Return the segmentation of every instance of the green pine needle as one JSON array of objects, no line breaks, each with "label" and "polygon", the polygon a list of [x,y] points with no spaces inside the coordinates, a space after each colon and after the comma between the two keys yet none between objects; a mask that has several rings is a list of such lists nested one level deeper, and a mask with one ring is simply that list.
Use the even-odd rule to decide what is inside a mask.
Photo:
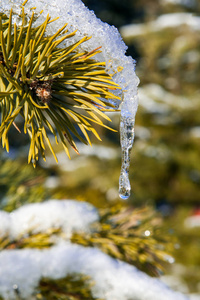
[{"label": "green pine needle", "polygon": [[[87,41],[91,37],[85,37],[65,48],[59,48],[60,43],[74,36],[77,32],[68,33],[66,29],[66,24],[53,35],[49,36],[45,36],[46,28],[51,21],[48,14],[45,21],[39,27],[33,27],[35,16],[33,12],[28,23],[22,6],[21,25],[12,24],[12,9],[9,18],[0,13],[0,110],[1,114],[0,131],[0,137],[3,146],[9,152],[9,131],[12,125],[20,132],[28,133],[30,140],[30,146],[28,158],[28,162],[33,162],[34,167],[40,153],[45,161],[45,150],[47,145],[57,161],[56,155],[50,142],[49,131],[54,135],[56,143],[61,142],[68,156],[69,152],[68,147],[71,146],[78,154],[78,151],[73,136],[77,137],[80,141],[86,144],[91,144],[88,132],[92,132],[99,140],[100,138],[93,126],[94,123],[107,128],[111,129],[102,123],[101,118],[110,121],[110,118],[104,112],[117,110],[110,100],[120,101],[122,99],[112,93],[120,88],[106,71],[105,62],[98,62],[93,57],[101,51],[99,47],[90,52],[78,52],[78,46]],[[15,120],[18,115],[21,115],[24,120],[23,130],[16,125]]]},{"label": "green pine needle", "polygon": [[135,209],[129,208],[125,208],[120,204],[107,209],[100,210],[100,221],[93,225],[91,233],[86,234],[84,233],[74,233],[71,238],[71,242],[79,244],[88,247],[96,247],[101,249],[102,251],[115,258],[124,261],[153,276],[158,276],[162,274],[167,263],[167,258],[171,256],[167,253],[172,251],[173,245],[171,241],[170,242],[167,236],[163,237],[158,225],[160,224],[161,219],[155,217],[155,212],[148,208]]},{"label": "green pine needle", "polygon": [[[163,273],[165,268],[169,262],[168,260],[172,257],[168,254],[172,252],[174,247],[172,237],[168,235],[163,235],[164,230],[160,227],[161,219],[155,217],[155,212],[148,208],[139,209],[125,208],[120,204],[106,209],[99,210],[100,215],[100,219],[98,222],[91,224],[91,232],[74,232],[70,239],[71,242],[77,244],[87,247],[96,247],[110,256],[120,260],[124,261],[153,276],[158,276]],[[58,239],[51,239],[56,236],[65,240],[68,240],[68,236],[59,228],[55,227],[43,232],[39,232],[29,231],[13,239],[6,233],[0,237],[0,250],[28,248],[50,248]]]},{"label": "green pine needle", "polygon": [[80,274],[71,274],[73,275],[68,275],[66,278],[54,280],[46,278],[44,278],[40,281],[39,288],[38,288],[40,292],[36,295],[36,299],[41,300],[46,300],[44,299],[53,300],[58,300],[56,299],[63,300],[105,300],[95,297],[93,297],[91,292],[92,288],[95,283],[92,281],[90,277]]}]

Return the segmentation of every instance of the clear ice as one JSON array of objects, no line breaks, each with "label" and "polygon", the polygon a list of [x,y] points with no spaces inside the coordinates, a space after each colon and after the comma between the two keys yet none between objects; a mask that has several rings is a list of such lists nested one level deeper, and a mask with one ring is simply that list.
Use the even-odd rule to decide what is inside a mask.
[{"label": "clear ice", "polygon": [[[32,13],[32,8],[35,7],[34,12],[39,15],[43,9],[43,12],[35,23],[36,27],[40,21],[40,23],[44,22],[47,14],[49,13],[52,19],[59,17],[58,20],[49,24],[47,30],[47,34],[53,34],[66,23],[68,23],[67,31],[71,32],[77,29],[77,32],[75,36],[71,38],[70,43],[74,43],[75,42],[84,36],[91,36],[92,38],[80,46],[80,50],[90,51],[98,47],[101,47],[102,52],[96,56],[97,60],[106,62],[108,73],[113,74],[113,80],[120,85],[122,89],[123,99],[121,107],[121,116],[120,129],[122,153],[122,165],[119,183],[119,193],[121,198],[126,199],[130,196],[130,183],[128,178],[130,162],[130,154],[134,138],[134,128],[135,116],[138,104],[137,89],[139,80],[135,73],[135,62],[132,58],[125,55],[127,48],[122,39],[118,31],[115,27],[103,22],[95,16],[94,12],[89,10],[82,2],[81,0],[51,0],[28,0],[28,1],[25,7],[27,16],[31,17]],[[21,11],[21,6],[24,0],[0,0],[0,10],[7,14],[9,14],[11,7],[13,10],[15,22]],[[68,46],[67,41],[66,43],[62,46]],[[122,67],[122,71],[118,72],[118,71]]]},{"label": "clear ice", "polygon": [[129,178],[130,157],[130,154],[132,147],[134,139],[134,123],[132,119],[130,118],[123,118],[122,116],[120,124],[120,138],[122,153],[122,160],[121,171],[119,181],[119,195],[121,199],[126,200],[129,198],[131,189]]},{"label": "clear ice", "polygon": [[137,108],[137,93],[135,96],[127,99],[127,98],[124,99],[122,105],[121,109],[120,132],[120,139],[122,154],[122,160],[121,171],[119,179],[119,195],[121,199],[126,200],[130,197],[131,189],[129,178],[130,158],[131,150],[133,145],[134,139],[134,131],[135,115]]}]

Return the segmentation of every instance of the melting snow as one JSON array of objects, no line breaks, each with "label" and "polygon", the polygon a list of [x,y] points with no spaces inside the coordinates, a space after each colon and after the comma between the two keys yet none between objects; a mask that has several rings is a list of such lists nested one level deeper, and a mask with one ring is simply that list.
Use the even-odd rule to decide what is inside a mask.
[{"label": "melting snow", "polygon": [[[121,132],[122,158],[122,165],[121,176],[124,180],[120,179],[120,184],[122,183],[126,186],[128,190],[124,189],[124,193],[128,195],[130,192],[130,186],[128,178],[128,172],[129,164],[124,165],[124,161],[128,159],[126,156],[130,154],[130,152],[134,138],[129,136],[131,131],[134,137],[134,132],[133,128],[138,104],[137,89],[139,82],[139,80],[135,73],[135,62],[131,57],[127,57],[125,54],[127,47],[124,43],[118,31],[114,26],[110,26],[96,17],[93,11],[91,11],[85,7],[81,0],[54,0],[50,2],[47,0],[29,0],[25,7],[26,7],[26,12],[30,17],[32,13],[31,7],[36,7],[35,12],[38,13],[42,10],[44,11],[35,24],[43,22],[48,12],[52,18],[60,17],[57,21],[49,24],[47,34],[51,34],[53,33],[63,26],[63,24],[68,23],[69,32],[77,30],[76,35],[70,39],[70,43],[75,42],[84,36],[93,36],[90,40],[80,46],[80,49],[90,51],[101,46],[102,53],[97,55],[96,59],[106,61],[108,72],[114,74],[113,78],[115,82],[119,84],[122,89],[123,101],[121,108],[121,124],[120,128]],[[2,0],[0,6],[0,10],[8,14],[9,14],[11,6],[15,14],[15,21],[17,22],[20,11],[20,7],[24,0]],[[123,150],[123,149],[127,143],[127,138],[129,140],[127,152]],[[121,66],[123,68],[121,72],[117,72]],[[116,107],[119,107],[119,102],[116,102]],[[68,40],[63,44],[67,46]],[[127,133],[125,130],[129,128]],[[127,174],[124,178],[123,174]]]}]

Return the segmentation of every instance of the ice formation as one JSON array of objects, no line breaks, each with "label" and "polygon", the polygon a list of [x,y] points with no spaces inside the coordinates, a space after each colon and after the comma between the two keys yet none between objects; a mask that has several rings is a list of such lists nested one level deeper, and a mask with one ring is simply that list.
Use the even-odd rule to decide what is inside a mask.
[{"label": "ice formation", "polygon": [[119,181],[119,195],[121,199],[125,200],[129,198],[131,189],[129,178],[130,157],[130,154],[132,147],[134,139],[134,122],[132,118],[127,118],[122,116],[121,118],[120,127],[120,131],[121,135],[120,137],[122,153],[122,163],[120,176]]},{"label": "ice formation", "polygon": [[[48,249],[27,249],[4,250],[0,252],[0,295],[5,299],[30,299],[32,295],[38,291],[37,287],[41,278],[45,277],[54,279],[63,278],[70,274],[76,273],[88,275],[95,284],[92,288],[92,293],[94,297],[110,300],[188,300],[188,298],[180,293],[173,291],[160,281],[149,276],[132,266],[120,261],[114,259],[95,248],[85,247],[78,245],[59,239],[56,245]],[[90,223],[98,219],[97,213],[94,207],[85,203],[76,201],[53,200],[42,203],[25,205],[11,213],[0,212],[1,235],[6,230],[12,237],[22,236],[26,233],[34,228],[35,232],[44,231],[56,225],[61,227],[65,232],[70,233],[74,230],[88,230]],[[16,293],[17,288],[18,296]]]},{"label": "ice formation", "polygon": [[[47,0],[29,0],[26,5],[26,12],[29,16],[33,13],[31,8],[36,7],[35,12],[39,14],[42,9],[43,11],[38,20],[42,24],[48,12],[53,19],[59,17],[58,21],[49,24],[47,34],[51,34],[53,33],[63,26],[63,24],[68,23],[68,30],[71,32],[77,29],[77,34],[70,39],[72,43],[78,40],[85,35],[93,37],[90,40],[82,44],[81,48],[85,50],[90,51],[97,47],[101,47],[102,53],[97,55],[96,59],[106,61],[108,72],[113,75],[114,81],[119,84],[122,89],[123,101],[121,108],[121,124],[120,128],[121,134],[122,158],[122,167],[120,181],[120,194],[122,198],[127,198],[130,193],[130,184],[128,178],[129,159],[130,152],[134,138],[134,126],[135,116],[138,104],[137,92],[137,88],[139,81],[135,73],[135,62],[131,57],[127,57],[125,54],[127,47],[124,43],[118,31],[114,26],[110,26],[97,18],[94,13],[84,6],[81,0],[53,0],[50,2]],[[0,11],[10,14],[9,13],[11,6],[15,15],[15,21],[17,22],[21,10],[21,6],[24,0],[1,0],[0,7]],[[122,71],[118,72],[122,66]],[[120,104],[117,102],[116,106]],[[128,144],[128,150],[126,148]]]}]

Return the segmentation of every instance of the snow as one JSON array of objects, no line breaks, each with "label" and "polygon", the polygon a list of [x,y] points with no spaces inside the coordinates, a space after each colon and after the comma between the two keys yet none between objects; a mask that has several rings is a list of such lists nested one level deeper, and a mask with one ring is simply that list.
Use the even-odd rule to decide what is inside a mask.
[{"label": "snow", "polygon": [[0,239],[4,234],[8,234],[9,233],[10,225],[10,217],[9,213],[2,211],[0,211]]},{"label": "snow", "polygon": [[42,203],[38,203],[28,204],[23,206],[9,214],[4,212],[5,211],[0,211],[0,237],[4,235],[4,233],[9,235],[10,237],[14,239],[20,236],[25,235],[30,232],[30,231],[34,233],[41,232],[45,232],[51,228],[61,228],[69,237],[73,231],[88,231],[90,224],[98,220],[98,214],[95,208],[91,205],[85,202],[79,202],[72,200],[50,200]]},{"label": "snow", "polygon": [[151,113],[164,114],[168,113],[173,109],[177,109],[178,111],[182,111],[192,109],[194,106],[194,100],[193,102],[188,98],[181,96],[174,95],[174,94],[169,92],[157,84],[147,84],[145,85],[139,89],[140,97],[140,106],[141,106],[147,111]]},{"label": "snow", "polygon": [[[83,247],[69,242],[60,238],[52,248],[40,250],[38,249],[26,249],[4,250],[0,252],[0,295],[8,300],[16,299],[16,288],[18,289],[20,297],[27,300],[35,291],[42,276],[54,279],[63,278],[70,274],[77,273],[88,275],[96,282],[92,289],[93,296],[109,300],[187,300],[187,298],[181,294],[171,290],[157,279],[152,278],[132,266],[114,259],[95,248]],[[5,231],[13,238],[21,237],[32,230],[36,232],[48,231],[52,227],[56,228],[61,227],[63,231],[69,235],[74,231],[88,231],[90,224],[98,219],[98,215],[96,210],[93,206],[86,203],[72,200],[50,200],[43,203],[27,204],[11,213],[6,213],[0,210],[0,232],[3,237]]]},{"label": "snow", "polygon": [[186,25],[191,28],[191,30],[199,31],[200,29],[200,18],[199,16],[195,16],[191,13],[170,13],[168,14],[164,14],[160,16],[155,20],[147,23],[148,24],[131,24],[123,26],[120,28],[120,32],[123,37],[123,38],[128,39],[134,38],[136,36],[146,34],[149,32],[155,32],[166,29],[171,27],[172,28],[184,25]]},{"label": "snow", "polygon": [[[118,31],[115,27],[103,22],[95,16],[94,12],[85,7],[81,0],[66,0],[62,1],[56,0],[50,2],[47,0],[29,0],[25,7],[26,9],[26,13],[30,16],[32,13],[31,7],[36,7],[35,11],[38,15],[41,10],[43,11],[35,25],[39,22],[42,23],[45,19],[48,12],[53,19],[59,16],[58,20],[48,25],[47,34],[51,34],[58,30],[63,24],[68,23],[68,27],[69,32],[77,30],[76,35],[70,39],[70,43],[75,42],[84,36],[93,36],[90,40],[81,45],[82,49],[89,51],[101,46],[102,53],[95,57],[100,60],[106,60],[108,70],[111,74],[117,72],[114,76],[114,81],[120,85],[124,91],[124,102],[132,100],[134,105],[130,102],[131,113],[135,115],[137,107],[137,98],[134,96],[137,95],[137,86],[139,81],[135,73],[135,62],[131,57],[127,57],[125,54],[127,47],[124,43]],[[11,7],[16,15],[19,15],[20,11],[20,6],[23,2],[23,0],[2,0],[0,6],[0,10],[8,14]],[[123,71],[119,72],[118,71],[119,66],[123,67]],[[65,41],[62,46],[66,46],[69,41]]]},{"label": "snow", "polygon": [[197,1],[195,0],[163,0],[161,1],[165,4],[170,4],[168,3],[175,5],[181,5],[187,7],[193,7],[197,6]]},{"label": "snow", "polygon": [[196,215],[186,218],[185,223],[184,221],[184,225],[188,228],[191,228],[200,227],[200,215]]},{"label": "snow", "polygon": [[180,26],[185,24],[186,25],[190,27],[194,30],[200,30],[200,17],[194,16],[193,14],[189,13],[172,13],[170,14],[165,14],[158,17],[155,23],[153,23],[153,27],[160,30],[169,27],[175,27]]},{"label": "snow", "polygon": [[141,140],[146,140],[150,139],[151,135],[151,131],[145,127],[137,125],[136,127],[135,125],[135,136],[139,138]]},{"label": "snow", "polygon": [[5,251],[0,252],[0,294],[7,299],[16,299],[13,286],[17,286],[21,297],[27,299],[32,295],[42,277],[46,277],[54,279],[63,278],[69,274],[78,273],[89,275],[96,284],[92,287],[92,293],[94,297],[103,298],[107,300],[187,300],[187,297],[177,292],[171,290],[159,280],[152,278],[138,270],[134,267],[122,262],[116,261],[99,250],[94,248],[87,248],[73,244],[62,243],[47,250],[28,249]]},{"label": "snow", "polygon": [[91,147],[87,147],[89,146],[80,143],[76,143],[79,150],[80,155],[91,156],[95,156],[99,158],[100,159],[110,160],[111,159],[116,159],[118,156],[117,150],[114,148],[106,146],[94,145]]},{"label": "snow", "polygon": [[[72,158],[70,161],[66,156],[66,152],[61,150],[61,151],[56,153],[58,160],[58,162],[61,163],[59,167],[61,171],[68,172],[72,172],[79,169],[87,167],[89,162],[89,157],[96,157],[101,160],[113,160],[119,158],[120,158],[120,153],[119,149],[114,148],[106,146],[94,145],[91,147],[82,143],[77,142],[76,144],[78,149],[79,149],[79,156],[75,155],[75,153],[70,153]],[[52,167],[57,165],[57,164],[51,155],[46,155],[46,161],[41,160],[40,163],[43,168]],[[58,184],[59,185],[58,181],[57,183],[57,178],[49,178],[47,184],[45,182],[45,186],[52,188]]]},{"label": "snow", "polygon": [[[139,271],[134,267],[114,259],[94,248],[87,248],[62,241],[56,246],[43,250],[33,249],[5,250],[0,252],[0,295],[7,299],[16,299],[14,288],[18,287],[20,297],[27,299],[32,295],[42,277],[48,277],[53,279],[61,278],[73,273],[82,273],[90,276],[96,283],[92,289],[93,296],[104,298],[108,300],[187,300],[185,296],[171,290],[158,280],[154,279]],[[137,91],[138,79],[135,73],[135,63],[133,59],[125,55],[126,48],[117,29],[97,19],[93,12],[89,11],[80,0],[54,0],[50,2],[46,0],[35,1],[29,0],[26,6],[28,10],[37,5],[36,12],[44,11],[39,22],[43,22],[48,11],[53,19],[59,15],[59,20],[49,25],[48,34],[55,32],[65,23],[69,23],[68,28],[70,32],[78,29],[76,36],[71,39],[72,43],[86,35],[93,37],[81,47],[85,50],[90,51],[102,45],[102,54],[98,56],[99,60],[105,60],[110,73],[116,73],[120,65],[124,68],[121,72],[115,74],[113,78],[123,88],[123,102],[121,112],[122,117],[121,122],[121,128],[129,127],[124,132],[122,128],[122,145],[128,152],[128,160],[134,137],[134,121],[138,104]],[[98,219],[98,215],[94,207],[88,204],[71,200],[64,200],[60,201],[53,200],[38,204],[36,203],[26,205],[9,214],[4,212],[0,212],[0,231],[2,236],[6,231],[13,238],[23,235],[31,231],[36,232],[45,231],[53,227],[61,227],[63,231],[69,235],[74,231],[88,231],[90,224]],[[15,21],[20,13],[20,6],[24,0],[2,0],[0,4],[0,10],[8,13],[11,6],[16,14]]]},{"label": "snow", "polygon": [[[36,22],[34,26],[38,25],[38,22],[42,23],[45,19],[48,12],[52,18],[60,17],[57,21],[49,24],[47,34],[52,34],[60,28],[67,22],[69,32],[77,30],[76,35],[70,39],[70,43],[76,42],[76,41],[85,36],[93,36],[90,40],[80,45],[80,49],[90,51],[101,46],[102,53],[97,55],[96,59],[105,61],[107,66],[108,72],[113,75],[113,80],[121,86],[122,90],[122,94],[123,102],[121,106],[121,144],[123,149],[123,141],[128,139],[129,133],[124,132],[128,125],[134,127],[136,113],[138,105],[137,87],[139,83],[139,80],[135,73],[135,62],[131,56],[127,57],[125,54],[127,47],[124,43],[118,31],[114,26],[110,26],[96,17],[93,11],[91,11],[85,7],[81,0],[54,0],[50,2],[47,0],[29,0],[26,5],[26,12],[29,17],[31,16],[32,12],[31,8],[36,6],[35,11],[38,15],[42,9],[44,11]],[[24,0],[2,0],[0,6],[0,10],[8,14],[9,13],[11,6],[15,15],[15,21],[18,22],[18,16],[20,13],[20,7]],[[130,143],[128,152],[122,149],[122,174],[124,169],[123,162],[125,160],[124,153],[130,153],[132,146]],[[63,46],[68,46],[68,41],[63,42]],[[119,107],[119,102],[117,100],[116,107]],[[124,182],[129,185],[128,183],[128,178]],[[130,140],[133,144],[134,137]],[[122,71],[118,72],[118,71],[122,67]],[[128,165],[126,174],[128,175]]]},{"label": "snow", "polygon": [[44,186],[48,189],[54,189],[59,187],[60,181],[58,177],[53,175],[52,176],[48,176],[45,181]]},{"label": "snow", "polygon": [[196,126],[192,128],[191,129],[189,133],[191,136],[191,137],[196,138],[200,138],[200,126]]},{"label": "snow", "polygon": [[190,300],[200,300],[200,298],[199,294],[191,294],[190,296]]}]

